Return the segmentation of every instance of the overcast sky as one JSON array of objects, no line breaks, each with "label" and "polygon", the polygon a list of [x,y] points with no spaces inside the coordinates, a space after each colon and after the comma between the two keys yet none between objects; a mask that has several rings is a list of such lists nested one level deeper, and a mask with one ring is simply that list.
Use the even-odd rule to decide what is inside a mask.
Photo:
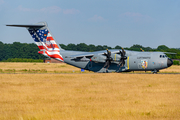
[{"label": "overcast sky", "polygon": [[46,21],[52,33],[59,44],[66,44],[73,43],[75,44],[82,43],[98,45],[107,45],[113,47],[117,45],[124,47],[129,47],[135,44],[139,44],[145,47],[150,47],[155,48],[161,45],[165,45],[171,48],[180,48],[180,0],[48,0],[0,0],[0,40],[4,43],[11,43],[15,42],[28,43],[32,43],[33,40],[26,29],[24,28],[7,27],[6,24],[31,24],[36,23],[42,21]]}]

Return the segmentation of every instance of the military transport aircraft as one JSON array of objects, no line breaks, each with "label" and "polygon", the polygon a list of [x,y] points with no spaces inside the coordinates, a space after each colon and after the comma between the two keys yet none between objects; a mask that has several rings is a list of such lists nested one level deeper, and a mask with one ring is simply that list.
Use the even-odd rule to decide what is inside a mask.
[{"label": "military transport aircraft", "polygon": [[66,63],[77,67],[83,69],[96,72],[100,72],[104,73],[109,72],[120,72],[141,71],[151,71],[155,73],[159,72],[159,70],[170,67],[173,63],[173,61],[164,54],[166,53],[160,52],[141,52],[125,50],[122,47],[122,50],[117,50],[115,49],[111,50],[107,50],[92,52],[69,51],[61,48],[54,38],[49,29],[46,22],[39,22],[39,23],[28,25],[7,25],[5,26],[23,27],[27,28],[27,29],[37,45],[39,47],[40,51],[38,51],[38,53],[57,60],[62,61]]}]

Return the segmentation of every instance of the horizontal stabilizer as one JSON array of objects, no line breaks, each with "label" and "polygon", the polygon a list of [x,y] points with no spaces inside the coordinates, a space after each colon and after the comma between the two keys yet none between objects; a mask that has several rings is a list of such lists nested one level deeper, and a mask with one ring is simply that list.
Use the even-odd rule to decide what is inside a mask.
[{"label": "horizontal stabilizer", "polygon": [[47,26],[45,25],[5,25],[7,26],[20,27],[24,27],[35,28],[39,28]]},{"label": "horizontal stabilizer", "polygon": [[164,52],[162,53],[171,54],[178,54],[176,53],[168,52]]}]

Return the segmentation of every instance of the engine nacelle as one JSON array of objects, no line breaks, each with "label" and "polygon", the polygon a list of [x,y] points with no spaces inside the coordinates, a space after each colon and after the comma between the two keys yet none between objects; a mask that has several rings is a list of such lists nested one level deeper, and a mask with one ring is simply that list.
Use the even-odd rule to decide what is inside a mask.
[{"label": "engine nacelle", "polygon": [[113,61],[118,62],[120,61],[121,57],[119,54],[113,54],[112,52],[111,56],[113,60]]},{"label": "engine nacelle", "polygon": [[106,60],[106,56],[102,55],[94,55],[91,59],[91,61],[104,63]]},{"label": "engine nacelle", "polygon": [[[107,59],[106,56],[102,55],[95,55],[90,59],[95,62],[99,62],[104,63],[106,60]],[[118,54],[112,54],[114,53],[111,54],[112,62],[119,62],[121,58],[122,57]]]}]

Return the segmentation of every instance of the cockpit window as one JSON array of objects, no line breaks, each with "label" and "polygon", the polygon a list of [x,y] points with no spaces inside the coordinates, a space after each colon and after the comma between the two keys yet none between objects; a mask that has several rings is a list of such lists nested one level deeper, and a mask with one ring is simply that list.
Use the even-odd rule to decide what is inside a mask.
[{"label": "cockpit window", "polygon": [[167,55],[160,55],[160,58],[167,58]]}]

